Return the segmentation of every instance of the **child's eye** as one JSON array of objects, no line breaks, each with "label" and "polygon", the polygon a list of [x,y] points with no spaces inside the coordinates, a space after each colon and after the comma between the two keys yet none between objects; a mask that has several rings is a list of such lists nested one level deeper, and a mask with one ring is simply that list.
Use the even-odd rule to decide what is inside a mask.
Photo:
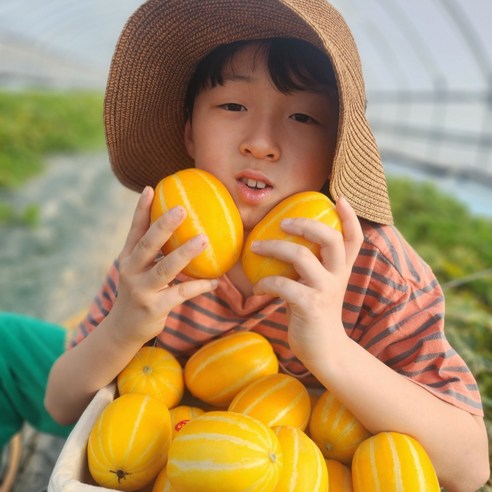
[{"label": "child's eye", "polygon": [[246,109],[243,105],[236,103],[226,103],[219,106],[221,107],[227,111],[231,111],[235,112],[246,111]]},{"label": "child's eye", "polygon": [[315,123],[316,121],[315,119],[305,114],[299,113],[294,113],[289,117],[295,121],[302,123]]}]

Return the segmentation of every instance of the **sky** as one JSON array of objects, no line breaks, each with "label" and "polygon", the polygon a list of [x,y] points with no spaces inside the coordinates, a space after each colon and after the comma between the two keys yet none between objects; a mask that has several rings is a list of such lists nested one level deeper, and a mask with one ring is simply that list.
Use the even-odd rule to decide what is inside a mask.
[{"label": "sky", "polygon": [[[492,19],[492,0],[331,0],[344,16],[352,30],[359,46],[368,88],[384,90],[407,88],[431,89],[437,81],[446,83],[448,87],[469,90],[481,90],[490,85],[492,77],[492,31],[487,23]],[[141,4],[141,0],[3,0],[0,4],[0,41],[14,34],[44,50],[51,50],[95,65],[107,72],[116,40],[128,16]],[[471,37],[466,41],[462,33],[462,25],[471,26]],[[476,46],[486,47],[478,51]]]}]

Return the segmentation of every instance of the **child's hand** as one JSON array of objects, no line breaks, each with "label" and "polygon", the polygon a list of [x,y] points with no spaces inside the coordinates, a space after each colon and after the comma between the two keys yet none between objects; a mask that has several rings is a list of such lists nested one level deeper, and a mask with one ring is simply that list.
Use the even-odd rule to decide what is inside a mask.
[{"label": "child's hand", "polygon": [[336,350],[337,342],[346,337],[342,322],[342,306],[351,271],[363,240],[363,234],[357,217],[347,201],[343,198],[337,201],[337,209],[343,224],[343,235],[326,225],[311,219],[293,219],[281,224],[286,232],[304,237],[320,245],[320,260],[308,249],[291,242],[274,240],[260,241],[255,245],[254,252],[266,256],[271,256],[292,264],[301,277],[298,281],[279,276],[270,276],[259,281],[254,288],[254,293],[276,295],[284,299],[288,304],[290,317],[288,338],[291,349],[298,358],[309,368],[326,359],[329,350]]},{"label": "child's hand", "polygon": [[150,209],[153,197],[153,190],[148,186],[143,192],[138,202],[127,239],[120,256],[120,274],[117,298],[109,315],[116,339],[122,343],[136,343],[143,344],[161,332],[168,314],[173,308],[183,302],[200,294],[214,289],[217,283],[213,280],[192,280],[175,285],[170,285],[176,276],[189,262],[206,248],[208,243],[207,237],[203,235],[196,236],[168,255],[159,258],[161,247],[185,218],[187,212],[181,207],[176,207],[163,215],[150,226]]}]

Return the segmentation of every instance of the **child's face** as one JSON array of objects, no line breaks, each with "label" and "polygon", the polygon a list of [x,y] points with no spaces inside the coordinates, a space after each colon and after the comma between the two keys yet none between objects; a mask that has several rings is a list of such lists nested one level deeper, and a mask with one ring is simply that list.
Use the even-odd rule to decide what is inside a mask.
[{"label": "child's face", "polygon": [[298,91],[287,94],[280,92],[272,85],[264,57],[258,54],[256,45],[249,45],[236,53],[224,73],[224,84],[204,89],[197,94],[194,105],[192,119],[187,122],[185,130],[185,144],[197,167],[212,173],[225,184],[238,206],[247,233],[270,210],[283,199],[297,192],[311,190],[319,191],[330,176],[332,158],[336,142],[338,119],[338,103],[335,89],[319,91]]}]

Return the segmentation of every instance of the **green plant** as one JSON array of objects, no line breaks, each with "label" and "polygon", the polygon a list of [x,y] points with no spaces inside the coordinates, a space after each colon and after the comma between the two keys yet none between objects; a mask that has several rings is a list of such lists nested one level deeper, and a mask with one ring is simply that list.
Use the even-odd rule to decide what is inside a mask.
[{"label": "green plant", "polygon": [[71,91],[64,92],[5,91],[1,89],[0,94],[0,188],[20,186],[26,180],[42,170],[44,157],[49,154],[64,152],[72,152],[103,147],[104,139],[102,120],[102,94],[98,92]]},{"label": "green plant", "polygon": [[24,210],[20,211],[15,210],[12,206],[0,202],[0,225],[6,225],[10,226],[21,225],[32,227],[38,226],[39,220],[39,207],[35,204],[31,204],[25,207]]}]

